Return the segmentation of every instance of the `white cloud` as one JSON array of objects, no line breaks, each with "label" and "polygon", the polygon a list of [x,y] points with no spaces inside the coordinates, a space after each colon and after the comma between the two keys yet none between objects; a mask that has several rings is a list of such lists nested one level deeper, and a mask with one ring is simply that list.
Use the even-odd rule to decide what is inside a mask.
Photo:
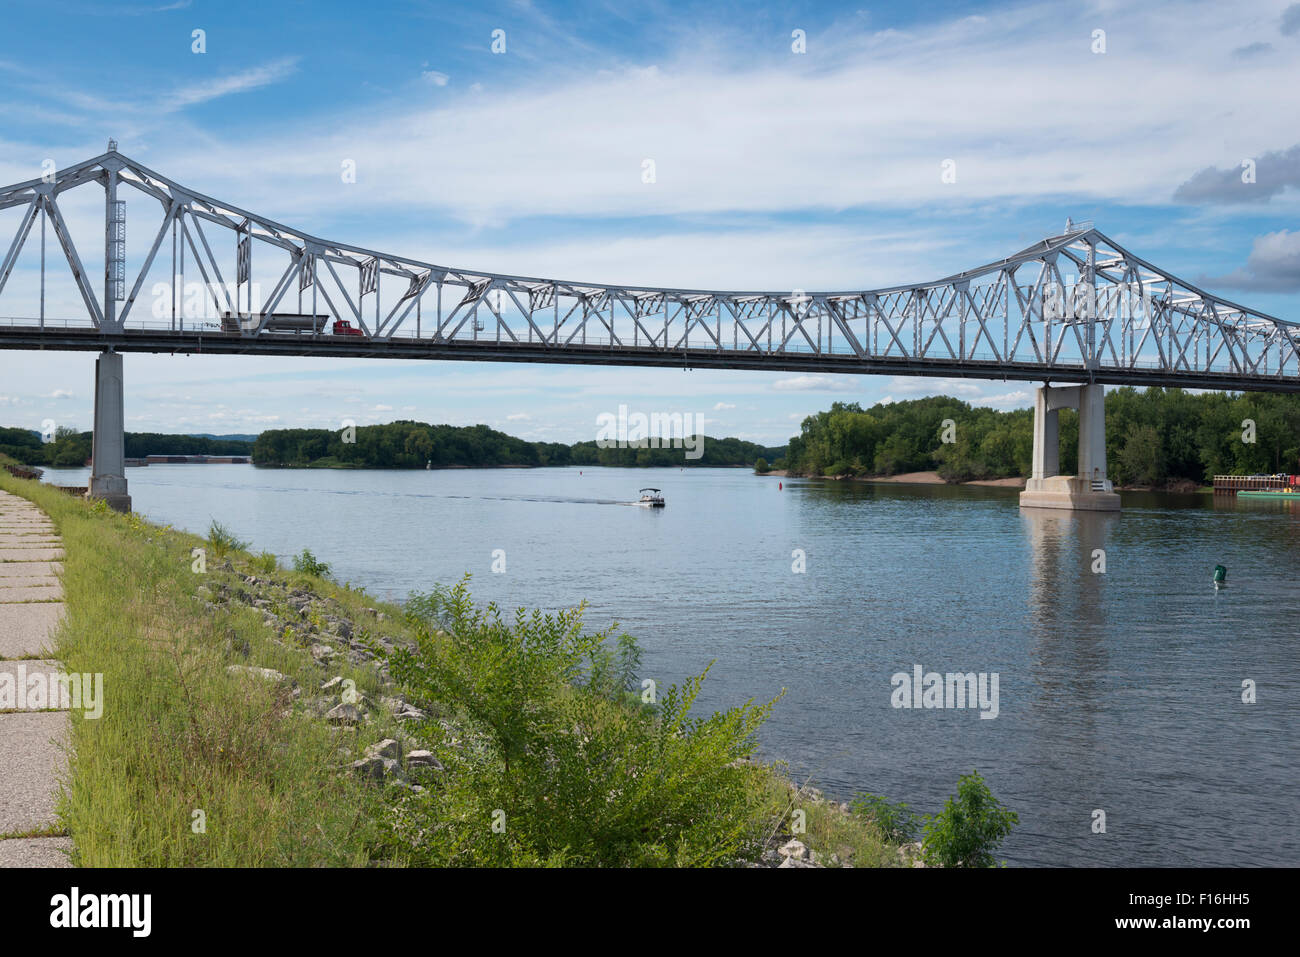
[{"label": "white cloud", "polygon": [[295,72],[299,57],[283,57],[260,66],[182,87],[163,97],[157,108],[165,112],[179,110],[229,95],[248,92],[273,83]]},{"label": "white cloud", "polygon": [[421,78],[432,85],[439,87],[445,87],[449,81],[449,76],[442,72],[431,70],[426,70],[421,72]]},{"label": "white cloud", "polygon": [[841,376],[826,374],[809,374],[778,380],[771,385],[773,389],[780,392],[803,391],[824,391],[829,392],[856,391],[861,385],[853,381],[852,377]]},{"label": "white cloud", "polygon": [[719,401],[712,408],[713,411],[722,411],[731,410],[736,408],[736,404]]},{"label": "white cloud", "polygon": [[1015,390],[1010,392],[992,396],[982,396],[976,401],[972,402],[973,405],[986,406],[997,408],[1008,408],[1023,407],[1033,401],[1033,395],[1027,390]]},{"label": "white cloud", "polygon": [[[811,39],[818,57],[755,58],[734,37],[692,38],[709,49],[683,48],[650,69],[636,64],[579,72],[564,70],[517,87],[455,97],[438,107],[340,113],[323,132],[315,118],[273,134],[224,137],[168,157],[169,168],[197,170],[204,180],[257,182],[267,199],[298,209],[324,202],[442,210],[480,224],[546,214],[626,216],[804,209],[839,210],[857,206],[954,208],[989,201],[1024,202],[1064,196],[1161,203],[1196,171],[1220,160],[1226,143],[1276,150],[1291,146],[1293,135],[1272,120],[1291,111],[1292,64],[1285,58],[1232,58],[1229,51],[1257,40],[1252,18],[1227,16],[1219,4],[1146,5],[1107,12],[1112,51],[1098,56],[1088,50],[1096,12],[1040,3],[1016,5],[976,20],[936,21],[906,31],[869,32],[837,25]],[[355,157],[360,173],[355,189],[335,189],[339,156]],[[1096,122],[1079,117],[1078,89],[1107,110]],[[641,162],[648,157],[656,162],[657,182],[641,183]],[[940,163],[956,160],[956,182],[942,183]],[[1215,117],[1215,136],[1205,137],[1206,116]],[[1151,116],[1161,116],[1159,136],[1151,136]]]}]

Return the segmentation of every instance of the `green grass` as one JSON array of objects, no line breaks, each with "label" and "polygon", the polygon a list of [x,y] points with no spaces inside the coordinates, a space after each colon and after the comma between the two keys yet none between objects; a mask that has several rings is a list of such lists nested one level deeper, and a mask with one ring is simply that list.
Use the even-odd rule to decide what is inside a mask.
[{"label": "green grass", "polygon": [[[247,662],[293,675],[309,695],[326,675],[304,651],[274,644],[260,614],[248,609],[214,615],[193,598],[196,589],[225,575],[209,561],[207,576],[192,573],[190,550],[203,540],[159,527],[6,474],[0,476],[0,487],[31,499],[48,513],[63,537],[66,616],[55,649],[67,670],[104,674],[105,704],[102,719],[73,719],[68,783],[57,807],[62,826],[74,841],[73,863],[82,866],[290,866],[367,864],[383,793],[336,771],[348,758],[382,735],[379,727],[341,732],[292,711],[288,691],[225,672],[227,664]],[[363,694],[377,691],[374,674],[342,665],[329,671],[353,678]],[[358,610],[376,604],[366,596],[312,581]],[[206,833],[194,834],[195,810],[206,816]],[[252,650],[247,659],[226,649],[243,641]]]},{"label": "green grass", "polygon": [[[201,586],[243,587],[239,572],[334,599],[369,638],[400,644],[422,634],[440,642],[405,619],[401,609],[313,574],[278,569],[272,555],[250,555],[223,530],[205,540],[0,472],[0,487],[32,500],[50,516],[63,540],[64,622],[56,638],[56,654],[68,671],[104,674],[104,714],[98,721],[73,717],[68,780],[58,803],[59,831],[72,837],[75,866],[341,866],[433,864],[723,863],[760,854],[764,844],[788,839],[797,818],[807,826],[795,835],[829,864],[832,854],[856,867],[898,865],[897,853],[872,823],[798,790],[776,769],[744,761],[729,771],[747,731],[741,708],[711,718],[698,746],[683,737],[697,734],[695,719],[659,736],[643,714],[574,688],[536,699],[547,726],[527,729],[545,748],[531,748],[507,774],[477,742],[471,721],[461,749],[449,748],[437,719],[420,726],[416,736],[448,764],[448,785],[398,801],[393,789],[366,784],[339,770],[395,728],[378,709],[373,724],[339,731],[295,705],[290,689],[226,671],[232,663],[272,668],[295,679],[305,699],[334,674],[350,678],[371,701],[384,694],[373,666],[319,665],[297,644],[279,641],[260,610],[237,604],[213,610],[199,599]],[[523,837],[502,854],[484,838],[482,812],[509,806],[511,835]],[[436,718],[469,719],[471,700],[421,701]],[[191,571],[195,547],[208,548],[206,575]],[[668,785],[648,788],[636,769],[652,768]],[[416,821],[419,841],[403,840],[402,821]],[[477,675],[476,657],[468,647],[458,664]],[[592,816],[597,841],[587,837],[578,813]],[[504,687],[479,689],[491,701],[511,692]],[[612,805],[607,780],[626,780]],[[205,833],[194,833],[195,811],[204,812]],[[223,542],[224,558],[212,555],[213,538]],[[591,773],[597,743],[603,773]],[[565,732],[584,728],[582,741]],[[555,802],[572,802],[572,815]]]},{"label": "green grass", "polygon": [[[795,838],[817,853],[820,862],[829,866],[845,866],[874,868],[899,866],[898,848],[888,842],[872,822],[856,815],[843,813],[834,802],[818,800],[807,785],[800,787],[781,774],[779,766],[760,769],[761,803],[755,821],[767,831],[759,835],[764,840],[779,834],[779,839]],[[795,811],[803,810],[802,832],[794,832]]]},{"label": "green grass", "polygon": [[0,840],[64,837],[68,836],[66,831],[56,826],[48,826],[25,831],[0,833]]}]

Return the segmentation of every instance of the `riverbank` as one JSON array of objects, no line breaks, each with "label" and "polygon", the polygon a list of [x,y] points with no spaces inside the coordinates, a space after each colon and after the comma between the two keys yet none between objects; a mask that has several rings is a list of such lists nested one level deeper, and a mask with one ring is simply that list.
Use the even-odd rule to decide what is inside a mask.
[{"label": "riverbank", "polygon": [[788,470],[774,470],[763,473],[755,473],[762,476],[819,478],[828,480],[886,484],[942,485],[951,484],[992,487],[1024,488],[1026,480],[1020,477],[1012,477],[988,480],[974,480],[958,483],[951,483],[944,479],[936,471],[925,471],[905,473],[887,476],[853,476],[849,475],[827,476],[792,476]]},{"label": "riverbank", "polygon": [[[872,822],[784,778],[779,768],[752,763],[752,739],[733,709],[675,737],[668,753],[644,749],[659,736],[649,734],[683,699],[660,692],[661,709],[653,716],[618,700],[605,703],[558,684],[533,704],[590,724],[589,735],[617,734],[606,750],[622,763],[593,774],[594,754],[559,762],[571,735],[538,739],[558,763],[499,765],[482,703],[474,694],[424,697],[393,677],[393,656],[403,649],[435,648],[434,663],[452,655],[448,633],[421,628],[398,607],[304,571],[290,571],[217,533],[206,539],[157,526],[4,473],[0,487],[37,503],[63,536],[66,614],[56,649],[67,670],[103,673],[106,719],[73,721],[68,784],[58,804],[60,827],[73,839],[72,863],[87,866],[278,866],[595,863],[895,866],[913,853],[886,842]],[[626,809],[610,794],[601,799],[620,813],[592,814],[593,786],[638,778],[647,782]],[[548,850],[544,840],[562,818],[578,829],[562,849]],[[491,810],[509,806],[506,841],[495,836]]]}]

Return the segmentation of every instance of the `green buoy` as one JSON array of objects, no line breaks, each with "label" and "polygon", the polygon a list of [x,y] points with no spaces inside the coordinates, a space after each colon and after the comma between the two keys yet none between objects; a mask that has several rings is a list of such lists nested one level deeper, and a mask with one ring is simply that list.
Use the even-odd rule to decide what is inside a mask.
[{"label": "green buoy", "polygon": [[1227,569],[1224,565],[1220,564],[1215,566],[1213,574],[1213,583],[1216,588],[1220,588],[1226,586]]}]

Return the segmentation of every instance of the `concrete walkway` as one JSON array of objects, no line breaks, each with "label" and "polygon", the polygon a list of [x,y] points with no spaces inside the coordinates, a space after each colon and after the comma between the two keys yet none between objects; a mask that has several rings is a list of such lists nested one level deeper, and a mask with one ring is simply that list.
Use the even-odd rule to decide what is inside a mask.
[{"label": "concrete walkway", "polygon": [[[0,683],[16,690],[17,676],[56,673],[61,665],[51,658],[55,632],[63,611],[61,582],[57,576],[61,570],[62,546],[52,523],[42,511],[27,500],[0,490]],[[66,758],[59,742],[67,739],[70,718],[67,711],[0,710],[0,837],[0,867],[69,867],[70,838],[30,836],[58,827],[54,809],[58,780],[66,771]]]}]

